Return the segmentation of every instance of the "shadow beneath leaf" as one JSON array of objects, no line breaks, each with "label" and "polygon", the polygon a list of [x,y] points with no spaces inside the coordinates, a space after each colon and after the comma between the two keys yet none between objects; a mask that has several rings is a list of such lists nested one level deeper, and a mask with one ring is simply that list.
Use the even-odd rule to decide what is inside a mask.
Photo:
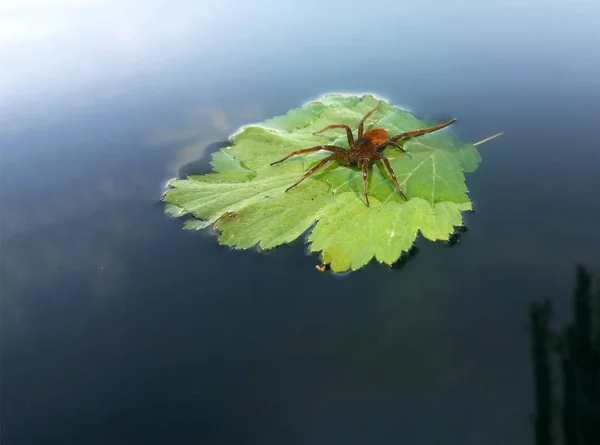
[{"label": "shadow beneath leaf", "polygon": [[455,228],[455,232],[451,236],[450,234],[449,240],[445,242],[445,246],[448,247],[453,247],[461,243],[461,242],[465,235],[469,230],[466,226],[459,226]]},{"label": "shadow beneath leaf", "polygon": [[407,252],[402,254],[402,256],[395,262],[391,265],[391,269],[395,270],[399,270],[404,268],[415,256],[419,253],[420,249],[418,246],[414,246]]}]

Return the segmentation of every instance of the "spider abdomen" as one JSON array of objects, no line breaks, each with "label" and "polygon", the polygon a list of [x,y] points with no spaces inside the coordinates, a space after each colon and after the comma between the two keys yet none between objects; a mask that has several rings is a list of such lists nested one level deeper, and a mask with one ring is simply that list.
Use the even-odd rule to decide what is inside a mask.
[{"label": "spider abdomen", "polygon": [[374,147],[375,146],[380,145],[388,140],[388,133],[385,129],[381,128],[373,128],[368,130],[364,133],[363,138],[368,139]]}]

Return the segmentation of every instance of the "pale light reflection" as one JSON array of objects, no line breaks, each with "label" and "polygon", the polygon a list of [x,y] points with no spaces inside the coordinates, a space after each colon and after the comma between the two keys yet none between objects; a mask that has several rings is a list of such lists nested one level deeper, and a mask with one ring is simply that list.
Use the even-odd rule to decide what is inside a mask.
[{"label": "pale light reflection", "polygon": [[191,43],[190,35],[194,34],[193,44],[197,47],[208,41],[205,37],[215,30],[210,27],[223,6],[213,2],[189,2],[174,9],[172,4],[163,0],[88,0],[84,2],[73,0],[33,0],[25,2],[3,0],[0,6],[0,108],[14,103],[23,96],[39,99],[39,95],[67,92],[109,78],[129,77],[141,70],[161,61],[168,56],[186,51]]},{"label": "pale light reflection", "polygon": [[228,139],[239,125],[253,123],[264,118],[262,109],[259,104],[247,103],[228,107],[213,105],[203,105],[187,110],[179,124],[159,129],[155,133],[150,135],[146,142],[146,146],[159,148],[175,144],[181,146],[176,151],[173,159],[166,167],[168,174],[177,176],[180,169],[185,165],[202,157],[210,144]]}]

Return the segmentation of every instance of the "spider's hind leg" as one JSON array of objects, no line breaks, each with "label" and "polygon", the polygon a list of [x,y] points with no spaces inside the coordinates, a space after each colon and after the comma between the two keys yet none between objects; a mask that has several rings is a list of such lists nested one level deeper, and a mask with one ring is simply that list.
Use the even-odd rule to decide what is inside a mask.
[{"label": "spider's hind leg", "polygon": [[374,112],[375,112],[382,102],[380,100],[375,107],[365,114],[365,115],[361,120],[358,125],[358,136],[360,139],[363,135],[363,132],[364,124],[367,118]]},{"label": "spider's hind leg", "polygon": [[412,160],[412,156],[401,146],[390,140],[388,140],[382,144],[377,147],[377,150],[380,154],[387,146],[391,146],[401,151],[405,154]]},{"label": "spider's hind leg", "polygon": [[443,128],[450,125],[456,121],[456,117],[447,122],[423,129],[406,132],[392,137],[388,140],[395,142],[405,138],[417,136],[433,132]]}]

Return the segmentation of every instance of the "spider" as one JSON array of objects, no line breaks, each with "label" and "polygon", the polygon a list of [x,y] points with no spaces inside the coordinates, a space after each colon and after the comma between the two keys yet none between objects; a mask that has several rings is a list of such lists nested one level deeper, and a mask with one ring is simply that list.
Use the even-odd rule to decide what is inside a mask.
[{"label": "spider", "polygon": [[358,125],[358,138],[355,142],[351,128],[344,124],[331,124],[313,134],[320,134],[327,130],[338,128],[345,129],[349,146],[347,150],[341,147],[333,145],[322,145],[295,151],[280,160],[269,165],[275,165],[295,155],[325,150],[333,153],[306,172],[298,181],[286,189],[286,192],[298,185],[305,179],[330,162],[335,161],[343,161],[346,166],[353,164],[363,169],[363,189],[366,205],[370,206],[368,198],[368,170],[372,162],[381,160],[389,173],[397,190],[404,199],[409,200],[400,187],[388,158],[382,153],[386,147],[392,147],[401,151],[411,158],[410,154],[405,151],[397,142],[404,139],[432,132],[445,127],[456,121],[456,118],[428,128],[406,132],[390,137],[384,128],[372,128],[363,133],[364,123],[379,106],[381,101],[376,106],[364,115]]}]

